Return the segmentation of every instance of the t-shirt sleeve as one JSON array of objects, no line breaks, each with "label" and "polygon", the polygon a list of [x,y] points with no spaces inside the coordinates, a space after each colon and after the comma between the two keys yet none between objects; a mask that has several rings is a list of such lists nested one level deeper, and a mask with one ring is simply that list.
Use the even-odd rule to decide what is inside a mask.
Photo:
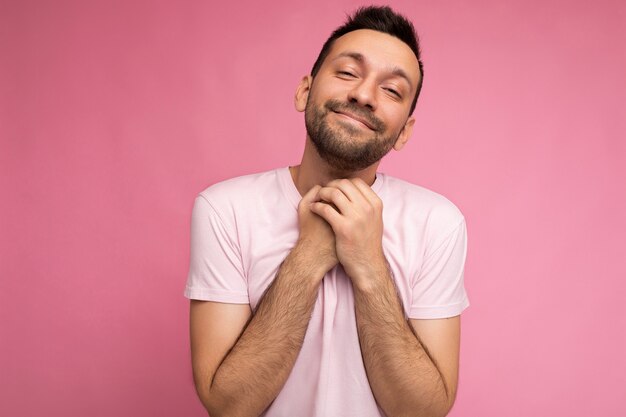
[{"label": "t-shirt sleeve", "polygon": [[231,303],[248,304],[249,300],[247,288],[247,282],[244,271],[239,246],[234,238],[235,233],[227,227],[209,201],[203,195],[198,195],[195,200],[192,212],[191,224],[190,265],[184,295],[190,299]]},{"label": "t-shirt sleeve", "polygon": [[467,249],[467,232],[464,218],[458,226],[445,236],[443,240],[436,244],[432,251],[427,253],[418,276],[414,283],[412,291],[412,303],[409,314],[409,318],[420,319],[431,319],[451,317],[458,315],[469,306],[469,302],[464,285],[464,267]]}]

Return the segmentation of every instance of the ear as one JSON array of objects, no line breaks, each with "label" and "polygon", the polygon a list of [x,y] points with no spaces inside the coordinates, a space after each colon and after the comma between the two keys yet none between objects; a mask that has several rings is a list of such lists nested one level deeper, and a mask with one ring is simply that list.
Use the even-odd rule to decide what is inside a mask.
[{"label": "ear", "polygon": [[313,78],[309,75],[303,77],[296,90],[294,102],[296,110],[299,112],[303,112],[305,109]]},{"label": "ear", "polygon": [[410,138],[413,128],[415,122],[415,118],[411,115],[407,120],[397,140],[394,145],[394,150],[399,151],[403,148]]}]

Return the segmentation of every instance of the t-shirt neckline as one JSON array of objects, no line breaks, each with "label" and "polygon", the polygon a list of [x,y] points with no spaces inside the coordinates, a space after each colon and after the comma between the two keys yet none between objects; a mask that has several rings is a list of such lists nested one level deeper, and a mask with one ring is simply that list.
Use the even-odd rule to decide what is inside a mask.
[{"label": "t-shirt neckline", "polygon": [[[290,172],[289,166],[281,168],[277,168],[277,172],[281,186],[285,195],[295,209],[297,209],[299,203],[302,197],[299,192],[294,182]],[[375,193],[380,195],[380,191],[383,187],[384,177],[384,173],[377,172],[375,180],[372,185],[372,189]]]}]

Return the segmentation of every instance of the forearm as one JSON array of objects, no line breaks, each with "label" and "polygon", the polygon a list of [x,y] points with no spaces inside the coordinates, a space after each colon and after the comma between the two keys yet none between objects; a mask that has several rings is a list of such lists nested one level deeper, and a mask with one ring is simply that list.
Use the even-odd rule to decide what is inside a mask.
[{"label": "forearm", "polygon": [[325,271],[313,266],[301,247],[296,246],[281,265],[275,279],[260,302],[254,315],[240,338],[219,367],[212,381],[209,393],[211,400],[210,414],[233,416],[257,416],[263,412],[279,393],[289,375],[301,348],[315,302],[320,282]]},{"label": "forearm", "polygon": [[377,401],[388,416],[445,416],[451,407],[451,398],[442,376],[411,328],[406,318],[388,268],[381,268],[377,271],[378,279],[369,279],[367,287],[354,285],[356,315],[358,331],[362,353],[370,385]]}]

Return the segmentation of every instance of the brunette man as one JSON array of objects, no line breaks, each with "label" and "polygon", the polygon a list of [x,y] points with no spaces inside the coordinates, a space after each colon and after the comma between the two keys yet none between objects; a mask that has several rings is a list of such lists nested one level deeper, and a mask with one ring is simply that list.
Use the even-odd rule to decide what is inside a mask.
[{"label": "brunette man", "polygon": [[467,231],[462,213],[442,195],[376,171],[381,159],[390,149],[400,150],[408,141],[415,121],[412,114],[423,79],[419,48],[412,24],[385,6],[360,9],[330,36],[312,70],[296,87],[295,108],[305,114],[307,137],[301,165],[230,179],[207,188],[196,199],[192,215],[191,262],[185,294],[191,300],[191,337],[194,377],[198,395],[211,416],[445,416],[453,405],[457,388],[460,336],[460,314],[469,304],[463,281]]}]

